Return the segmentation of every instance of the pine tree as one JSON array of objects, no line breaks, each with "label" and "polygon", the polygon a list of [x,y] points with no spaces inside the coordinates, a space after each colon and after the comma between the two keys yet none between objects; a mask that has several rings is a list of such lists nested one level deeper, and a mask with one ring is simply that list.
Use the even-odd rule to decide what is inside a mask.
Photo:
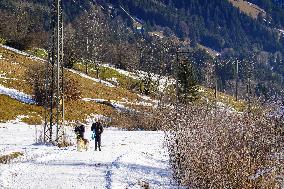
[{"label": "pine tree", "polygon": [[194,101],[198,99],[198,89],[197,82],[194,75],[194,71],[192,63],[192,59],[185,59],[187,60],[182,60],[179,64],[177,70],[177,85],[178,89],[177,90],[178,100],[182,103],[194,102]]}]

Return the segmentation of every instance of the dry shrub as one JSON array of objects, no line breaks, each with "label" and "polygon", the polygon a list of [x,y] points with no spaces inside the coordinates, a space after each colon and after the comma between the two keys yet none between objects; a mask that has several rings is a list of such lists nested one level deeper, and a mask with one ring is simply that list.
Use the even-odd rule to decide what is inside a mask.
[{"label": "dry shrub", "polygon": [[162,124],[168,132],[168,144],[170,155],[170,161],[173,168],[175,178],[181,185],[193,188],[277,188],[275,165],[276,161],[275,154],[277,150],[275,144],[277,140],[273,120],[264,114],[253,115],[230,113],[223,111],[214,111],[192,105],[193,106],[180,108],[174,113],[170,111],[163,114]]},{"label": "dry shrub", "polygon": [[[27,70],[26,75],[26,80],[30,82],[33,86],[33,94],[36,100],[40,105],[44,105],[46,97],[45,93],[46,89],[46,76],[45,78],[46,72],[45,65],[40,63],[38,64],[33,65]],[[64,91],[65,99],[68,100],[78,100],[81,94],[80,90],[78,89],[78,85],[79,85],[77,81],[71,77],[70,73],[65,73],[64,78]],[[50,86],[48,90],[48,95],[49,97],[51,93],[56,94],[56,84],[54,81],[54,87],[53,92]],[[50,84],[51,82],[51,69],[47,74],[49,78]],[[56,66],[54,69],[54,74],[56,74]]]},{"label": "dry shrub", "polygon": [[70,139],[71,138],[69,138],[64,135],[61,140],[57,143],[57,145],[59,148],[63,148],[71,146],[75,145],[74,144]]},{"label": "dry shrub", "polygon": [[159,118],[155,113],[153,109],[153,112],[134,112],[130,113],[114,112],[111,117],[112,117],[112,121],[111,125],[116,127],[125,129],[130,130],[136,130],[138,129],[151,131],[160,130],[161,128],[159,124],[158,123]]}]

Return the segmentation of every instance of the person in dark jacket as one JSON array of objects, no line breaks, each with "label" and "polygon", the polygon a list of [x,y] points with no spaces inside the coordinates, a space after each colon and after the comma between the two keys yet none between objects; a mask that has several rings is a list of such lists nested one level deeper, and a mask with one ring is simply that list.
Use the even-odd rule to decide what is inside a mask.
[{"label": "person in dark jacket", "polygon": [[100,122],[96,122],[92,124],[91,131],[95,133],[95,149],[96,151],[98,146],[99,150],[100,152],[101,150],[101,135],[103,132],[103,127],[101,123]]},{"label": "person in dark jacket", "polygon": [[76,124],[78,125],[74,128],[76,129],[74,130],[77,136],[77,139],[80,138],[84,139],[85,127],[83,124]]}]

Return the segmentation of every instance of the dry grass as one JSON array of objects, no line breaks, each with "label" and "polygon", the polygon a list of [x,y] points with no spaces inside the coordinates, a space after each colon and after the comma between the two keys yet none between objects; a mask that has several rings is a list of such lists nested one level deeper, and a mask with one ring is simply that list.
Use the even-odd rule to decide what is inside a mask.
[{"label": "dry grass", "polygon": [[42,121],[41,115],[43,115],[43,108],[39,106],[33,105],[24,104],[16,100],[12,99],[9,97],[4,95],[0,95],[0,107],[1,105],[0,112],[0,121],[3,122],[10,120],[16,119],[18,116],[23,115],[28,117],[23,118],[22,121],[29,124],[41,124],[41,119]]},{"label": "dry grass", "polygon": [[5,74],[6,79],[0,78],[0,84],[4,86],[9,88],[13,88],[24,92],[28,94],[32,94],[32,87],[25,79],[25,72],[30,66],[39,63],[27,57],[21,55],[17,55],[17,54],[13,52],[0,47],[0,53],[2,57],[2,59],[0,59],[0,74]]},{"label": "dry grass", "polygon": [[238,8],[243,12],[249,16],[250,16],[255,19],[257,19],[258,15],[261,13],[263,13],[265,17],[265,11],[256,5],[250,5],[247,1],[241,0],[229,0],[233,5],[234,6]]},{"label": "dry grass", "polygon": [[65,108],[66,114],[66,120],[71,121],[79,120],[83,122],[90,114],[98,114],[108,116],[112,114],[114,110],[111,107],[100,104],[93,102],[88,102],[82,101],[76,100],[78,101],[70,101],[66,103],[66,110]]},{"label": "dry grass", "polygon": [[[0,52],[1,56],[0,63],[0,74],[5,74],[6,79],[0,79],[0,84],[8,88],[13,88],[28,94],[33,94],[33,89],[32,84],[26,81],[26,70],[38,64],[42,64],[42,62],[38,62],[26,57],[0,47]],[[113,88],[108,87],[103,84],[84,78],[77,74],[68,71],[64,72],[69,75],[73,79],[78,82],[78,89],[81,93],[81,98],[102,98],[108,100],[112,100],[121,101],[124,97],[130,101],[133,101],[139,98],[137,95],[121,87]],[[14,119],[20,115],[24,115],[29,116],[22,119],[25,122],[31,124],[40,124],[44,113],[43,108],[39,106],[23,104],[22,103],[1,94],[0,99],[1,111],[0,120],[5,121]],[[112,115],[116,110],[105,105],[99,104],[92,102],[87,102],[80,100],[72,100],[65,102],[65,117],[67,121],[79,120],[83,121],[91,114],[101,114],[107,116]]]},{"label": "dry grass", "polygon": [[[99,75],[99,79],[100,78],[104,80],[109,80],[113,78],[116,78],[118,82],[119,87],[123,88],[127,90],[132,90],[139,85],[139,81],[120,73],[114,69],[106,67],[100,66],[98,66]],[[88,75],[95,78],[97,77],[97,71],[94,65],[90,64],[89,63],[89,68]],[[74,65],[74,69],[83,72],[85,72],[85,65],[78,63]],[[117,84],[111,81],[109,82],[111,82],[115,85]]]},{"label": "dry grass", "polygon": [[103,84],[95,82],[89,79],[84,78],[79,75],[68,72],[71,74],[71,77],[78,81],[79,89],[82,93],[82,98],[102,98],[108,100],[114,100],[118,101],[124,99],[122,98],[126,98],[130,100],[134,100],[138,98],[139,97],[135,94],[125,89],[117,87],[108,87]]},{"label": "dry grass", "polygon": [[6,164],[11,162],[12,160],[24,155],[23,153],[19,152],[13,152],[13,153],[6,155],[4,155],[0,156],[0,164]]},{"label": "dry grass", "polygon": [[247,106],[247,105],[246,101],[242,100],[235,101],[235,97],[229,95],[218,91],[217,98],[216,100],[215,97],[214,90],[207,88],[201,87],[202,91],[203,90],[205,91],[200,94],[210,101],[213,105],[215,101],[220,102],[236,110],[237,111],[242,112],[246,110]]}]

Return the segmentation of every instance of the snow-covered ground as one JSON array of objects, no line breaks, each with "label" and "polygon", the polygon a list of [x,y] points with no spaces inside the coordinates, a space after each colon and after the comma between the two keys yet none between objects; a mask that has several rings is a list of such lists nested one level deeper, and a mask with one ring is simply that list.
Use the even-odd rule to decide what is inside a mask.
[{"label": "snow-covered ground", "polygon": [[[0,155],[6,154],[17,151],[25,153],[23,157],[19,158],[8,164],[0,164],[0,188],[23,189],[59,188],[70,189],[74,188],[79,189],[105,189],[111,189],[140,188],[139,183],[144,182],[148,182],[151,188],[157,189],[162,188],[176,188],[173,183],[171,177],[171,170],[169,164],[169,159],[166,148],[164,146],[164,136],[163,132],[138,131],[124,131],[116,129],[106,129],[102,135],[102,151],[94,151],[94,142],[90,141],[90,150],[82,152],[77,152],[75,146],[64,148],[58,148],[53,146],[39,145],[34,144],[36,133],[39,133],[39,129],[34,126],[29,126],[19,122],[14,123],[0,123]],[[89,139],[91,135],[89,125],[86,129],[85,137]],[[71,138],[75,138],[73,133]]]},{"label": "snow-covered ground", "polygon": [[36,104],[36,102],[32,97],[32,96],[26,94],[15,89],[8,88],[1,85],[0,86],[0,94],[3,94],[8,96],[19,101],[24,102],[22,103],[32,104]]}]

